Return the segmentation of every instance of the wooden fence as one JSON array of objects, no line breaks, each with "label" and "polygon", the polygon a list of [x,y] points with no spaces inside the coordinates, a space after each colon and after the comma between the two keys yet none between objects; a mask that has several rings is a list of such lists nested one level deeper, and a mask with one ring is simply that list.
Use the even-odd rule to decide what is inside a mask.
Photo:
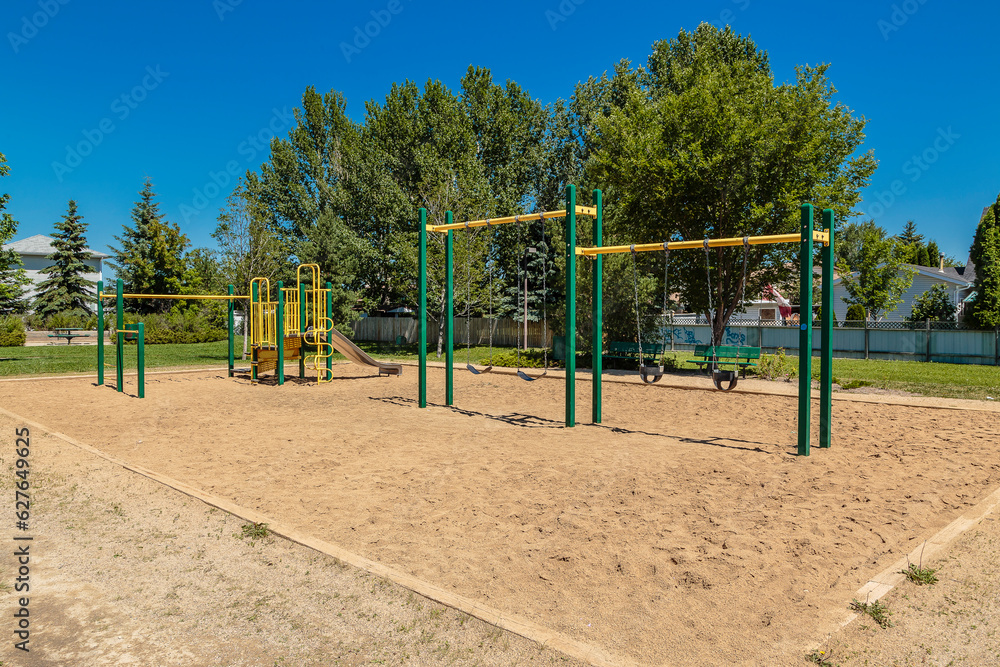
[{"label": "wooden fence", "polygon": [[[466,318],[456,317],[454,321],[454,343],[456,347],[465,346],[468,339],[467,332],[471,332],[471,345],[488,345],[490,340],[490,328],[492,324],[492,340],[494,345],[512,347],[519,343],[523,344],[524,324],[508,318],[473,318],[467,322]],[[367,317],[356,321],[352,325],[356,340],[363,341],[393,343],[400,337],[407,343],[416,343],[418,336],[418,320],[413,318]],[[543,322],[528,322],[528,347],[539,348],[543,346]],[[428,342],[432,343],[438,339],[438,322],[428,321]],[[549,326],[546,347],[552,347],[553,333]]]}]

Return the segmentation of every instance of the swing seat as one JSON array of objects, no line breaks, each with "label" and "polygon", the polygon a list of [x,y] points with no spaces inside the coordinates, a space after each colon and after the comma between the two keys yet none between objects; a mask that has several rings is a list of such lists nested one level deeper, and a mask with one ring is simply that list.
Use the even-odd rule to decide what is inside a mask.
[{"label": "swing seat", "polygon": [[658,382],[663,377],[664,369],[657,365],[652,366],[642,365],[640,368],[640,375],[643,382],[647,384],[652,384]]},{"label": "swing seat", "polygon": [[713,368],[712,372],[713,382],[718,390],[725,391],[729,391],[736,387],[738,382],[738,371],[734,370],[724,370],[717,368]]},{"label": "swing seat", "polygon": [[487,373],[492,371],[492,365],[486,367],[481,370],[476,368],[471,364],[466,365],[467,370],[476,375]]},{"label": "swing seat", "polygon": [[523,380],[528,381],[533,381],[547,375],[547,368],[542,373],[536,376],[531,376],[526,373],[522,370],[517,370],[517,376]]}]

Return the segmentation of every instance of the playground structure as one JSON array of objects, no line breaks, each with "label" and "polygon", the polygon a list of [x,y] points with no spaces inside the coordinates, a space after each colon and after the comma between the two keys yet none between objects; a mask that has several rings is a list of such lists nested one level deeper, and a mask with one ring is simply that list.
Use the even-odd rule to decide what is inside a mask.
[{"label": "playground structure", "polygon": [[[270,284],[268,278],[255,278],[251,281],[250,310],[246,320],[251,353],[251,379],[255,384],[263,373],[274,372],[279,386],[285,382],[284,365],[285,361],[299,361],[299,377],[305,378],[307,368],[315,371],[318,383],[330,382],[332,378],[332,355],[336,350],[355,363],[377,368],[380,375],[401,375],[402,365],[376,361],[335,329],[332,317],[332,283],[322,285],[319,266],[315,264],[302,264],[297,269],[295,287],[284,287],[282,280],[277,282],[276,298],[272,300]],[[117,391],[123,392],[123,343],[138,336],[139,399],[144,397],[144,324],[124,325],[124,299],[211,300],[228,300],[228,376],[234,376],[235,300],[249,298],[234,294],[234,285],[229,285],[227,295],[184,295],[124,294],[122,279],[117,279],[115,294],[104,294],[102,281],[98,283],[98,331],[104,331],[104,313],[100,303],[105,298],[116,298],[116,359]],[[104,346],[98,344],[98,385],[104,385]],[[306,345],[315,349],[307,352]]]},{"label": "playground structure", "polygon": [[[577,206],[576,187],[571,184],[566,187],[566,208],[562,210],[466,222],[452,223],[452,212],[447,212],[445,225],[427,225],[427,209],[420,208],[419,265],[420,298],[418,403],[420,408],[427,408],[426,362],[427,328],[427,232],[446,233],[446,310],[445,314],[446,378],[445,405],[454,406],[453,310],[453,231],[493,225],[559,218],[565,221],[566,298],[565,345],[565,427],[575,427],[576,353],[576,264],[578,256],[593,259],[592,338],[596,347],[602,347],[603,335],[603,254],[702,249],[707,252],[709,248],[794,243],[800,243],[800,312],[809,314],[800,325],[800,350],[813,350],[813,256],[815,243],[822,243],[822,279],[820,405],[819,447],[830,448],[832,435],[832,344],[833,314],[834,213],[829,209],[823,211],[823,227],[822,231],[814,229],[814,206],[808,203],[801,206],[801,224],[799,233],[734,238],[668,241],[658,243],[603,246],[603,212],[602,191],[594,190],[592,207]],[[810,354],[800,354],[799,359],[798,425],[798,455],[808,456],[810,452],[812,385],[812,359]],[[596,352],[593,356],[592,383],[592,423],[600,425],[602,418],[602,355]],[[593,217],[593,248],[576,247],[576,215]]]}]

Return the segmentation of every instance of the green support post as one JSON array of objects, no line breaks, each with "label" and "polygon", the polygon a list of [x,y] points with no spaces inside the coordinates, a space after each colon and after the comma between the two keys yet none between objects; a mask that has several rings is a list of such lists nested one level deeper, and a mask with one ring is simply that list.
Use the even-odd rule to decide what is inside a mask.
[{"label": "green support post", "polygon": [[[306,288],[305,284],[300,282],[298,286],[299,294],[299,332],[301,340],[299,351],[299,378],[305,378],[305,333],[307,321],[307,309]],[[282,333],[276,331],[276,338],[284,337]],[[279,358],[279,362],[283,361]]]},{"label": "green support post", "polygon": [[105,361],[104,338],[104,315],[102,297],[104,281],[98,281],[97,286],[97,335],[98,339],[97,352],[97,359],[98,367],[97,372],[98,378],[97,382],[98,386],[103,386],[104,382],[104,365]]},{"label": "green support post", "polygon": [[137,374],[138,396],[140,399],[144,398],[144,323],[140,322],[137,325]]},{"label": "green support post", "polygon": [[426,208],[421,208],[419,218],[418,247],[419,295],[419,326],[418,349],[419,366],[418,375],[418,404],[420,408],[427,408],[427,371],[426,367],[427,359],[427,233],[426,225],[427,221],[427,212]]},{"label": "green support post", "polygon": [[279,387],[284,384],[285,377],[284,372],[284,305],[283,282],[278,280],[277,285],[276,326],[275,331],[277,360],[275,373]]},{"label": "green support post", "polygon": [[799,394],[798,417],[798,454],[804,456],[810,455],[810,431],[812,347],[812,298],[813,276],[813,204],[804,204],[801,209],[800,276],[800,327],[799,350]]},{"label": "green support post", "polygon": [[123,282],[119,277],[116,282],[116,340],[117,392],[123,392],[123,367],[124,361],[123,336],[120,332],[124,329]]},{"label": "green support post", "polygon": [[[326,293],[326,316],[331,319],[331,329],[333,325],[332,320],[333,303],[332,292],[332,283],[328,281],[325,283]],[[327,332],[327,342],[331,347],[331,355],[326,358],[327,377],[332,379],[332,332]]]},{"label": "green support post", "polygon": [[[260,303],[258,299],[259,295],[259,289],[257,283],[252,283],[251,288],[251,304]],[[251,379],[254,381],[258,380],[258,368],[257,364],[259,361],[259,349],[258,351],[257,358],[252,360],[253,362],[251,368]],[[253,311],[252,304],[251,306],[251,314]],[[250,326],[254,326],[252,322]],[[280,288],[279,293],[280,295]]]},{"label": "green support post", "polygon": [[[232,297],[228,301],[228,377],[234,377],[234,356],[235,334],[235,300]],[[230,297],[234,296],[234,286],[231,284],[227,286],[227,292]]]},{"label": "green support post", "polygon": [[[593,269],[592,276],[593,287],[592,296],[592,376],[593,386],[592,409],[592,422],[596,424],[602,423],[602,383],[603,361],[603,308],[602,295],[603,285],[603,256],[599,254],[594,259],[592,265]],[[602,191],[595,189],[593,193],[593,204],[596,209],[596,215],[593,222],[593,246],[603,246],[603,208]]]},{"label": "green support post", "polygon": [[835,257],[834,250],[834,211],[826,208],[823,212],[823,228],[829,235],[829,243],[822,248],[822,273],[821,331],[822,339],[820,385],[820,423],[819,446],[823,448],[830,448],[832,443],[832,408],[833,320],[834,313],[833,294],[833,279]]},{"label": "green support post", "polygon": [[566,392],[565,423],[566,427],[574,427],[576,423],[575,418],[575,385],[576,363],[576,252],[576,186],[571,184],[566,187],[566,247],[565,251],[566,265],[565,273],[566,287],[566,314],[565,339]]},{"label": "green support post", "polygon": [[[454,272],[453,253],[453,235],[452,230],[448,230],[446,237],[446,305],[443,325],[446,329],[446,406],[454,406],[454,293],[453,276]],[[446,224],[453,224],[453,213],[449,210],[446,214]]]}]

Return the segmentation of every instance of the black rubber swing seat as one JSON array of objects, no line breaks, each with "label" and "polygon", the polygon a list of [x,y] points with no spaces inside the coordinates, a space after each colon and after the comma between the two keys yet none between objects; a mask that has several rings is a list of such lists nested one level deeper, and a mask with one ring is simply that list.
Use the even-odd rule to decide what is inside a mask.
[{"label": "black rubber swing seat", "polygon": [[658,366],[648,366],[644,365],[640,367],[640,376],[643,382],[647,384],[652,384],[658,382],[663,377],[664,371],[662,367]]},{"label": "black rubber swing seat", "polygon": [[738,371],[732,370],[724,370],[716,368],[712,370],[713,382],[718,390],[725,391],[729,391],[736,387],[738,382]]},{"label": "black rubber swing seat", "polygon": [[467,370],[476,375],[491,372],[493,368],[492,365],[486,367],[481,370],[476,368],[471,364],[467,364]]},{"label": "black rubber swing seat", "polygon": [[536,376],[531,376],[526,373],[522,370],[517,370],[517,376],[523,380],[528,381],[534,381],[538,379],[547,375],[547,369],[540,374]]}]

